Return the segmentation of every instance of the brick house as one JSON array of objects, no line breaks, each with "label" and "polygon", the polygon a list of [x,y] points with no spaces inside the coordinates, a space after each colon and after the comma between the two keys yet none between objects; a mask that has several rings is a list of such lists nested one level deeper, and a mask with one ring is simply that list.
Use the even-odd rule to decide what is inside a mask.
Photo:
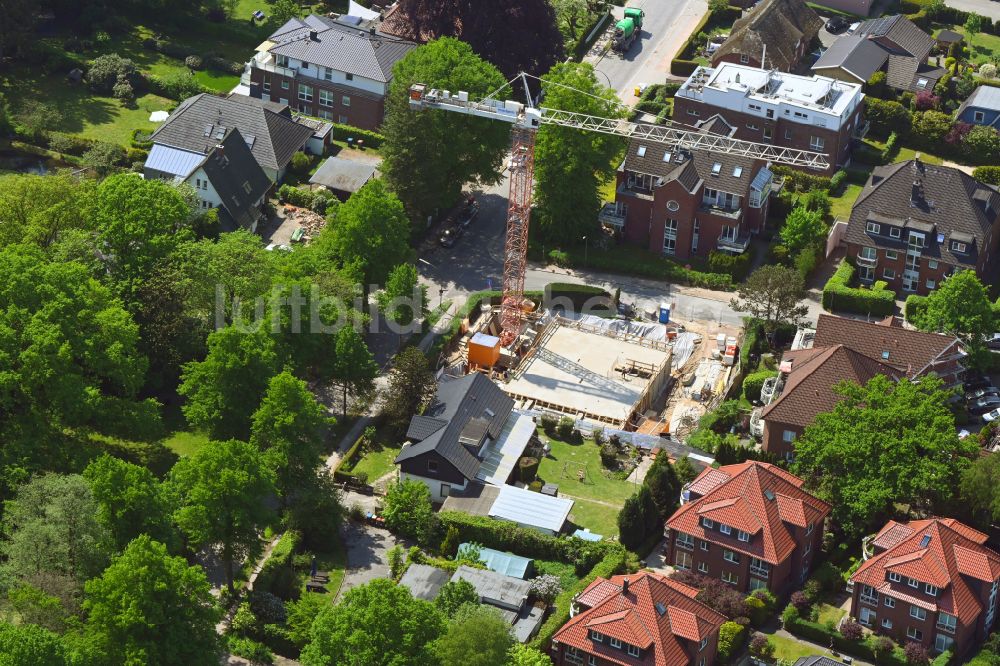
[{"label": "brick house", "polygon": [[551,655],[555,666],[710,666],[715,663],[720,626],[727,620],[724,616],[694,599],[699,590],[649,571],[642,571],[635,574],[596,579],[573,600],[571,618],[552,638]]},{"label": "brick house", "polygon": [[816,347],[785,352],[779,368],[779,376],[762,391],[762,400],[765,404],[760,415],[763,422],[762,449],[791,460],[794,453],[794,442],[814,420],[817,414],[832,411],[841,398],[833,389],[840,382],[845,380],[863,385],[879,374],[895,379],[900,375],[895,368],[863,354],[843,344],[838,344],[828,347]]},{"label": "brick house", "polygon": [[[617,175],[616,201],[606,206],[600,217],[601,222],[620,230],[626,241],[681,259],[706,257],[715,250],[738,254],[746,251],[752,234],[760,232],[765,224],[773,176],[763,163],[740,156],[680,150],[659,144],[633,140]],[[701,127],[703,131],[726,132],[732,130],[723,121],[717,119]]]},{"label": "brick house", "polygon": [[790,350],[783,355],[778,377],[765,381],[761,394],[762,407],[756,408],[751,418],[751,432],[761,439],[763,449],[790,460],[794,454],[794,442],[814,420],[817,414],[832,411],[841,398],[832,390],[836,384],[845,380],[864,385],[879,373],[894,380],[915,379],[925,375],[939,376],[947,386],[956,387],[961,379],[965,354],[959,340],[952,336],[904,328],[898,319],[891,317],[875,322],[839,317],[823,313],[818,317],[816,329],[800,329]]},{"label": "brick house", "polygon": [[683,491],[681,507],[666,521],[667,559],[673,566],[723,580],[743,593],[765,588],[779,597],[800,584],[808,577],[816,553],[821,546],[825,519],[831,507],[802,489],[802,480],[773,465],[756,461],[703,470]]},{"label": "brick house", "polygon": [[926,295],[947,277],[959,270],[974,270],[980,278],[989,284],[1000,238],[1000,195],[995,187],[980,182],[957,168],[926,164],[918,158],[874,169],[853,207],[845,237],[847,252],[857,266],[857,277],[862,284],[870,284],[876,280],[885,280],[891,288],[902,294],[914,293]]},{"label": "brick house", "polygon": [[988,536],[951,518],[933,518],[905,523],[889,521],[871,543],[872,554],[852,576],[853,590],[851,613],[862,624],[879,633],[886,634],[901,642],[916,642],[937,653],[950,649],[960,658],[989,634],[996,618],[1000,585],[1000,556],[985,545]]},{"label": "brick house", "polygon": [[[823,25],[823,20],[801,0],[763,0],[741,18],[734,22],[728,37],[712,56],[712,65],[718,67],[720,63],[727,62],[776,69],[787,72],[795,69]],[[762,58],[766,58],[766,65],[762,65]]]},{"label": "brick house", "polygon": [[381,125],[385,112],[385,100],[392,77],[392,67],[417,45],[411,42],[376,32],[375,23],[344,15],[337,20],[311,14],[304,19],[292,18],[258,47],[256,55],[247,63],[244,78],[252,97],[289,104],[302,113],[364,129],[375,130]]},{"label": "brick house", "polygon": [[675,94],[673,117],[675,122],[693,125],[719,114],[733,129],[733,138],[783,147],[826,153],[830,167],[823,173],[830,175],[850,162],[852,141],[865,135],[868,126],[864,119],[864,95],[860,84],[845,82],[822,76],[803,76],[725,62],[716,68],[698,67]]}]

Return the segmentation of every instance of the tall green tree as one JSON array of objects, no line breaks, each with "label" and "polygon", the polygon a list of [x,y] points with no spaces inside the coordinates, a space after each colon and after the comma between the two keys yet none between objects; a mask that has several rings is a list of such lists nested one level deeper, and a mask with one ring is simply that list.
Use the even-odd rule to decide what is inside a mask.
[{"label": "tall green tree", "polygon": [[173,544],[176,540],[170,517],[172,509],[165,489],[148,468],[133,464],[106,454],[90,463],[83,473],[98,508],[98,517],[110,533],[118,550],[124,549],[126,545],[138,536],[145,534],[162,543]]},{"label": "tall green tree", "polygon": [[68,666],[66,648],[58,635],[39,626],[30,624],[20,624],[16,625],[5,622],[0,624],[0,666],[20,666],[29,664],[33,666]]},{"label": "tall green tree", "polygon": [[413,598],[409,590],[386,579],[377,579],[364,585],[349,590],[338,605],[327,605],[317,616],[311,628],[311,641],[301,653],[300,659],[305,666],[430,666],[438,663],[431,650],[431,644],[445,629],[445,617],[429,602]]},{"label": "tall green tree", "polygon": [[184,366],[178,392],[187,399],[181,409],[189,424],[195,427],[206,429],[215,439],[234,438],[247,439],[250,433],[251,415],[265,394],[270,380],[280,369],[280,354],[273,337],[266,332],[243,332],[231,326],[212,332],[208,339],[208,353],[204,360],[189,363]]},{"label": "tall green tree", "polygon": [[274,491],[274,476],[263,455],[254,445],[234,440],[217,442],[200,450],[194,456],[182,458],[171,471],[171,482],[179,500],[179,506],[174,515],[175,521],[195,547],[219,544],[227,581],[230,591],[234,590],[234,573],[235,563],[256,552],[260,544],[259,533],[273,516],[268,504],[269,497]]},{"label": "tall green tree", "polygon": [[315,471],[321,460],[324,438],[333,421],[305,384],[286,370],[271,379],[260,406],[252,416],[251,442],[265,452],[265,456],[275,472],[277,489],[285,503],[289,503],[298,490],[306,488],[315,478]]},{"label": "tall green tree", "polygon": [[379,308],[390,322],[396,326],[401,346],[406,327],[410,326],[425,308],[423,290],[419,288],[419,277],[416,267],[411,264],[400,264],[391,271],[386,281],[385,287],[378,295]]},{"label": "tall green tree", "polygon": [[988,455],[977,459],[963,472],[961,480],[961,498],[971,510],[980,516],[985,516],[989,519],[982,522],[987,525],[1000,519],[1000,456]]},{"label": "tall green tree", "polygon": [[407,479],[390,486],[386,495],[384,513],[387,528],[423,542],[430,535],[435,517],[432,506],[430,492],[426,484],[419,481]]},{"label": "tall green tree", "polygon": [[434,600],[435,606],[449,618],[454,617],[460,608],[468,604],[478,605],[480,601],[479,595],[475,587],[468,580],[460,579],[456,581],[450,581],[442,586]]},{"label": "tall green tree", "polygon": [[342,205],[338,207],[336,217],[321,233],[317,241],[321,249],[328,249],[346,265],[356,266],[362,273],[365,292],[373,285],[383,285],[393,267],[406,261],[411,251],[408,243],[410,226],[402,204],[396,195],[387,190],[382,180],[377,179],[368,182]]},{"label": "tall green tree", "polygon": [[407,347],[395,356],[390,374],[389,387],[384,396],[383,412],[395,428],[402,431],[415,413],[423,408],[432,397],[435,385],[434,378],[428,367],[427,359],[417,347]]},{"label": "tall green tree", "polygon": [[986,339],[993,336],[997,325],[986,289],[974,271],[961,271],[944,281],[927,297],[926,306],[913,321],[922,330],[940,332],[957,336],[962,340],[969,356],[970,365],[984,369],[990,359],[990,352],[986,347]]},{"label": "tall green tree", "polygon": [[508,651],[515,642],[511,633],[510,623],[504,619],[496,608],[480,604],[468,604],[461,607],[449,623],[444,633],[434,644],[434,652],[442,666],[496,666],[504,663]]},{"label": "tall green tree", "polygon": [[805,294],[803,278],[798,271],[777,265],[764,265],[751,273],[745,281],[738,286],[737,296],[730,300],[730,308],[740,312],[747,312],[751,316],[763,321],[768,332],[773,333],[780,324],[797,324],[808,313],[808,308],[800,303]]},{"label": "tall green tree", "polygon": [[787,217],[780,233],[783,242],[793,254],[804,250],[816,248],[826,236],[827,228],[821,210],[811,210],[805,206],[799,205],[794,207]]},{"label": "tall green tree", "polygon": [[[601,205],[600,187],[613,173],[624,146],[624,139],[605,134],[555,126],[544,126],[538,132],[535,148],[536,201],[540,229],[545,237],[579,245],[583,236],[597,229],[597,213]],[[609,118],[624,118],[629,111],[619,103],[616,93],[598,82],[591,63],[558,63],[543,78],[542,89],[547,107]]]},{"label": "tall green tree", "polygon": [[70,229],[91,228],[92,220],[78,213],[92,193],[95,186],[92,181],[80,181],[67,173],[50,175],[10,175],[0,176],[0,240],[5,246],[20,243],[34,244],[46,249],[58,240],[61,234]]},{"label": "tall green tree", "polygon": [[354,326],[345,325],[336,333],[335,356],[333,378],[341,387],[343,399],[343,417],[347,417],[347,404],[348,394],[367,395],[374,391],[374,381],[378,374],[378,365],[360,334]]},{"label": "tall green tree", "polygon": [[682,485],[672,465],[666,452],[661,450],[657,455],[644,478],[643,484],[648,487],[660,516],[664,520],[670,516],[676,509],[678,505]]},{"label": "tall green tree", "polygon": [[792,468],[825,500],[832,504],[832,517],[840,530],[850,536],[858,536],[881,521],[896,503],[930,509],[951,498],[964,470],[970,465],[979,448],[970,438],[958,439],[954,418],[948,406],[949,393],[943,389],[941,379],[923,376],[918,382],[903,381],[895,382],[880,374],[864,386],[843,382],[835,388],[841,399],[831,412],[820,414],[795,443],[796,458]]},{"label": "tall green tree", "polygon": [[191,237],[192,210],[177,189],[158,179],[144,179],[137,174],[126,173],[108,177],[98,187],[88,214],[92,216],[97,229],[102,248],[107,257],[108,269],[118,291],[128,302],[132,299],[133,293],[157,263],[163,260],[183,241]]},{"label": "tall green tree", "polygon": [[517,643],[509,649],[505,666],[551,666],[553,661],[544,653],[537,649],[521,643]]},{"label": "tall green tree", "polygon": [[[462,187],[471,182],[494,184],[499,182],[503,158],[509,148],[509,125],[491,120],[442,111],[413,111],[409,105],[409,87],[416,82],[434,88],[468,92],[471,99],[479,99],[500,89],[506,80],[495,67],[482,60],[466,42],[451,38],[440,38],[413,50],[394,66],[393,77],[386,103],[387,115],[383,130],[386,140],[382,148],[382,170],[389,185],[422,228],[425,216],[450,208],[459,199]],[[387,269],[399,263],[388,264]]]},{"label": "tall green tree", "polygon": [[84,607],[87,612],[87,629],[96,639],[110,663],[161,665],[183,664],[213,666],[219,663],[219,642],[214,626],[220,617],[204,571],[198,566],[190,566],[183,558],[170,556],[165,546],[144,535],[133,540],[100,577],[87,581]]},{"label": "tall green tree", "polygon": [[146,440],[159,434],[158,404],[137,399],[147,365],[137,349],[138,329],[118,300],[88,275],[85,267],[75,263],[49,263],[37,247],[14,245],[0,250],[0,366],[4,367],[0,389],[0,459],[4,467],[25,470],[79,468],[72,458],[82,452],[81,447],[65,446],[66,441],[96,433]]}]

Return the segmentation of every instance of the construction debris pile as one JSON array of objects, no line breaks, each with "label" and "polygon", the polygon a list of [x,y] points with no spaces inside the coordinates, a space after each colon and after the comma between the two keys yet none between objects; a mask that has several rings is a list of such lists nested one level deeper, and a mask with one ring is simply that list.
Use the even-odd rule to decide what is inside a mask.
[{"label": "construction debris pile", "polygon": [[295,224],[304,229],[304,235],[301,240],[307,240],[313,238],[326,226],[327,222],[323,216],[311,210],[304,208],[288,205],[284,206],[285,219]]}]

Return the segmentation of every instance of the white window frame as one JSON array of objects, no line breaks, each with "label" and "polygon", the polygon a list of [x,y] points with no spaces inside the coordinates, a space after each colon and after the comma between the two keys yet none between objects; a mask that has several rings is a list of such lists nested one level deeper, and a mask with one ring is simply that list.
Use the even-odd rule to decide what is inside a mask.
[{"label": "white window frame", "polygon": [[811,535],[814,529],[814,527],[815,523],[811,522],[807,524],[806,532],[806,536]]},{"label": "white window frame", "polygon": [[719,527],[721,533],[727,535],[731,535],[732,531],[732,527],[728,525],[722,524],[720,524]]},{"label": "white window frame", "polygon": [[870,627],[877,618],[876,612],[870,608],[866,607],[861,607],[859,614],[858,620],[861,625]]},{"label": "white window frame", "polygon": [[733,551],[724,548],[724,560],[728,562],[736,564],[740,563],[740,559],[739,554]]},{"label": "white window frame", "polygon": [[706,517],[702,517],[702,525],[704,528],[711,529],[714,527],[714,521]]},{"label": "white window frame", "polygon": [[312,102],[314,98],[314,91],[313,87],[305,84],[300,83],[297,90],[297,96],[298,100],[308,102]]},{"label": "white window frame", "polygon": [[612,635],[609,639],[609,646],[618,649],[622,649],[622,642]]},{"label": "white window frame", "polygon": [[963,242],[955,241],[953,240],[951,243],[951,250],[954,252],[963,253],[963,254],[967,252],[967,244]]},{"label": "white window frame", "polygon": [[825,146],[825,141],[822,137],[810,136],[810,149],[815,150],[824,150]]},{"label": "white window frame", "polygon": [[874,222],[868,221],[866,224],[866,232],[869,233],[879,235],[880,233],[880,224]]},{"label": "white window frame", "polygon": [[598,643],[604,643],[604,637],[601,633],[591,629],[591,634],[590,639]]},{"label": "white window frame", "polygon": [[935,586],[929,583],[925,583],[925,592],[932,596],[937,596],[939,589]]},{"label": "white window frame", "polygon": [[350,96],[344,95],[342,97],[342,106],[349,107],[351,106],[351,100]]},{"label": "white window frame", "polygon": [[891,238],[898,239],[901,237],[901,232],[900,227],[890,226],[889,231],[889,235]]},{"label": "white window frame", "polygon": [[895,608],[896,603],[895,599],[886,595],[884,598],[884,605],[888,608]]},{"label": "white window frame", "polygon": [[334,92],[323,89],[318,90],[318,102],[320,106],[324,107],[328,107],[332,108],[334,105]]},{"label": "white window frame", "polygon": [[703,551],[709,551],[709,542],[705,540],[701,540],[700,545],[700,549]]},{"label": "white window frame", "polygon": [[936,626],[937,628],[950,633],[955,633],[957,626],[957,616],[951,614],[943,611],[939,611]]},{"label": "white window frame", "polygon": [[[898,252],[891,250],[885,250],[885,258],[888,260],[898,260]],[[890,227],[890,232],[896,228],[894,227]]]},{"label": "white window frame", "polygon": [[697,567],[698,571],[701,573],[707,573],[708,571],[708,566],[707,562],[703,561],[699,561]]},{"label": "white window frame", "polygon": [[694,546],[694,537],[689,534],[678,532],[676,539],[676,545],[681,548],[685,550],[693,550]]},{"label": "white window frame", "polygon": [[922,621],[926,620],[927,615],[927,611],[923,608],[915,605],[911,605],[909,612],[910,617],[918,620]]},{"label": "white window frame", "polygon": [[748,64],[749,62],[749,55],[745,54],[740,54],[740,63],[743,64]]},{"label": "white window frame", "polygon": [[973,123],[980,123],[985,121],[985,112],[976,110],[973,114],[974,119]]},{"label": "white window frame", "polygon": [[675,554],[675,559],[674,566],[679,569],[688,570],[692,568],[693,559],[690,552],[683,550],[678,550]]},{"label": "white window frame", "polygon": [[881,627],[885,629],[892,629],[893,624],[891,619],[887,618],[883,618],[881,622]]},{"label": "white window frame", "polygon": [[902,578],[900,574],[896,572],[890,571],[888,573],[888,579],[892,582],[901,582]]},{"label": "white window frame", "polygon": [[784,430],[782,434],[782,439],[784,443],[793,443],[796,438],[796,432],[791,430]]},{"label": "white window frame", "polygon": [[911,578],[907,578],[907,584],[911,587],[916,589],[919,588],[919,583],[920,582],[915,579]]},{"label": "white window frame", "polygon": [[744,542],[748,542],[750,537],[749,533],[739,530],[737,534],[738,538],[739,541]]},{"label": "white window frame", "polygon": [[636,645],[627,644],[627,653],[633,657],[638,658],[640,654],[640,649]]},{"label": "white window frame", "polygon": [[932,270],[937,269],[939,264],[937,260],[928,260],[928,268]]},{"label": "white window frame", "polygon": [[721,580],[729,584],[735,585],[739,585],[739,576],[732,573],[724,570],[721,575]]},{"label": "white window frame", "polygon": [[907,627],[907,637],[916,640],[922,640],[922,631],[911,626]]},{"label": "white window frame", "polygon": [[887,280],[893,280],[896,278],[895,269],[885,268],[883,271],[883,278]]}]

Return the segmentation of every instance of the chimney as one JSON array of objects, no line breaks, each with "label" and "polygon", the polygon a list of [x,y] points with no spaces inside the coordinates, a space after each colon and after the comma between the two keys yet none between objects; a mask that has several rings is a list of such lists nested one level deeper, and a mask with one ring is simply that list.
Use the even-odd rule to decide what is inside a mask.
[{"label": "chimney", "polygon": [[626,577],[623,580],[622,589],[622,593],[623,595],[627,595],[629,590],[629,579],[630,578]]},{"label": "chimney", "polygon": [[375,35],[376,33],[376,29],[374,25],[370,26],[369,32],[371,35]]},{"label": "chimney", "polygon": [[224,148],[223,144],[217,144],[215,147],[215,153],[217,158],[221,159],[225,157]]},{"label": "chimney", "polygon": [[916,205],[922,202],[923,198],[923,193],[922,182],[919,180],[914,180],[911,187],[910,205]]},{"label": "chimney", "polygon": [[309,33],[309,37],[310,41],[318,41],[318,32],[314,30],[310,30]]}]

